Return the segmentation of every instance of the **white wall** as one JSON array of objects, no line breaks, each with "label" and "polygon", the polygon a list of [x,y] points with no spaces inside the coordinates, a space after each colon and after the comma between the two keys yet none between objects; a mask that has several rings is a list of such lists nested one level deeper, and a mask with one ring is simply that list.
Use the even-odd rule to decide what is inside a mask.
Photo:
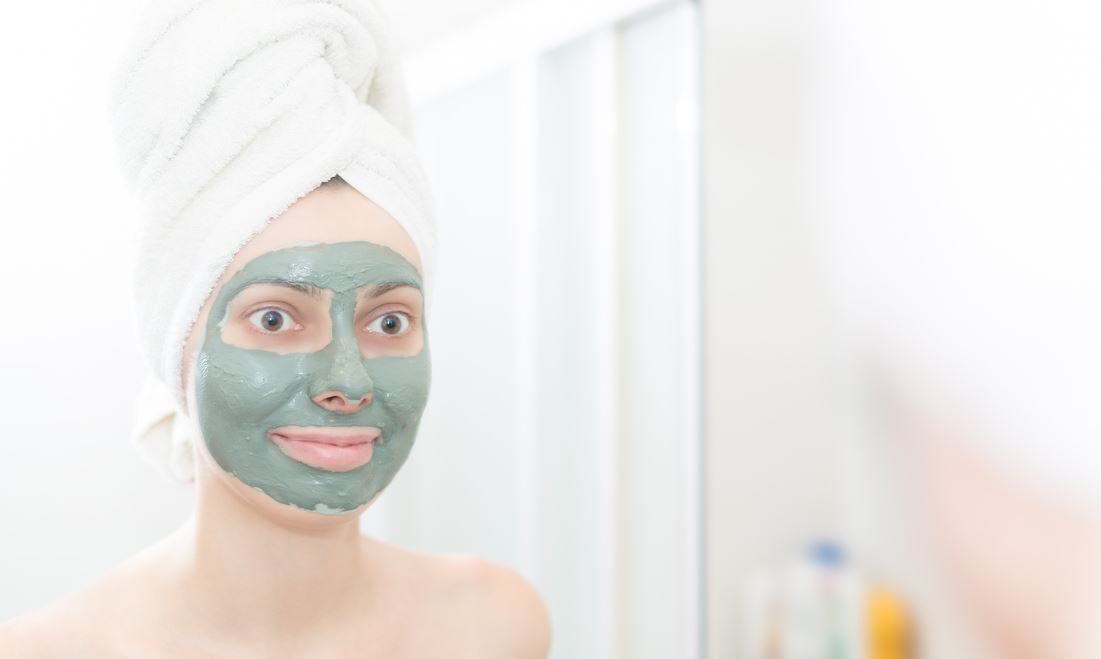
[{"label": "white wall", "polygon": [[[969,633],[948,612],[952,603],[927,552],[926,539],[906,501],[899,456],[884,445],[873,407],[858,395],[861,377],[844,336],[830,259],[838,238],[829,215],[840,194],[850,209],[860,209],[884,181],[905,176],[906,166],[891,150],[879,151],[879,139],[896,144],[912,138],[887,116],[876,117],[885,131],[861,133],[866,124],[845,123],[882,89],[865,88],[857,64],[892,75],[876,50],[866,50],[851,59],[852,39],[871,36],[869,24],[857,21],[841,3],[820,4],[798,0],[762,3],[747,1],[704,2],[703,88],[705,259],[705,384],[707,656],[745,657],[747,584],[756,572],[782,567],[815,538],[840,540],[867,576],[898,588],[916,610],[929,656],[974,657]],[[880,159],[861,160],[852,154],[872,152]]]},{"label": "white wall", "polygon": [[0,461],[0,619],[47,603],[82,584],[174,528],[189,508],[189,493],[162,480],[128,443],[129,415],[140,372],[140,360],[131,330],[129,270],[122,258],[130,233],[125,214],[126,202],[105,117],[107,72],[122,41],[132,3],[70,3],[62,6],[26,3],[0,11],[0,71],[4,102],[0,115],[0,176],[5,230],[0,275],[7,284],[0,329],[0,418],[4,418],[4,459]]},{"label": "white wall", "polygon": [[449,2],[445,0],[377,0],[389,19],[396,39],[404,51],[411,52],[427,47],[472,24],[504,9],[519,4],[522,0],[465,0],[461,2]]},{"label": "white wall", "polygon": [[831,324],[821,253],[810,196],[811,171],[807,168],[817,60],[813,3],[796,0],[771,1],[730,0],[703,3],[703,156],[705,275],[704,320],[705,341],[706,567],[708,657],[738,657],[746,579],[754,570],[775,567],[816,536],[837,536],[842,514],[837,489],[841,472],[838,449],[845,423],[833,385]]}]

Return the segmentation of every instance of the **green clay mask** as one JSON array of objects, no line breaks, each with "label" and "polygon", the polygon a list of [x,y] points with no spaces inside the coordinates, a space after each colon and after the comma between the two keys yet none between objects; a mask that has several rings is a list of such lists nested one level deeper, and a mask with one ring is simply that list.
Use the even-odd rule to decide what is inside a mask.
[{"label": "green clay mask", "polygon": [[[264,254],[247,263],[221,289],[211,309],[195,370],[197,420],[210,454],[225,471],[277,501],[311,511],[330,514],[346,513],[370,500],[390,483],[411,449],[428,394],[430,371],[427,331],[423,321],[420,278],[415,266],[391,249],[364,241],[285,248]],[[310,432],[340,443],[366,428],[375,434],[367,463],[335,470],[303,463],[277,430],[289,428],[310,440]],[[299,296],[314,312],[278,308],[258,298],[255,305],[243,307],[240,300],[265,288]],[[397,291],[411,292],[415,288],[416,305],[404,305],[412,314],[393,313],[399,305],[383,303]],[[307,452],[349,454],[349,447],[296,441]],[[322,339],[312,344],[297,337],[311,334]]]}]

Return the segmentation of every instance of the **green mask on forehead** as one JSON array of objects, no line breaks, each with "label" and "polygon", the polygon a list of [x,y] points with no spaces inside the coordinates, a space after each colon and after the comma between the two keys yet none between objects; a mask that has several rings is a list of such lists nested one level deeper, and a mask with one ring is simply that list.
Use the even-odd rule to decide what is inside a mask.
[{"label": "green mask on forehead", "polygon": [[[415,266],[392,250],[370,242],[362,241],[285,248],[252,259],[223,286],[211,309],[196,365],[196,416],[210,454],[225,471],[280,502],[315,512],[335,514],[349,511],[369,501],[390,483],[411,449],[429,391],[430,369],[427,329],[422,320],[424,344],[418,355],[364,358],[359,348],[356,323],[356,300],[363,289],[377,285],[402,284],[423,288]],[[284,354],[229,345],[222,340],[221,327],[231,300],[249,284],[284,282],[310,285],[333,292],[330,310],[332,338],[328,346],[313,352]],[[379,428],[383,439],[375,445],[370,461],[350,471],[336,472],[315,468],[292,459],[268,438],[268,430],[282,426],[371,426]],[[316,395],[337,390],[354,399],[371,392],[371,403],[354,413],[342,414],[324,409],[313,401]]]}]

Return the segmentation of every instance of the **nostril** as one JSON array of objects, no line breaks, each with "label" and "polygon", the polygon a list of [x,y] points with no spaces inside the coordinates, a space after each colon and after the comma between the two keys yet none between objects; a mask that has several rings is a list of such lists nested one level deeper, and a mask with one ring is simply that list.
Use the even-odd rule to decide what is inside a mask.
[{"label": "nostril", "polygon": [[323,406],[332,409],[342,409],[348,406],[348,402],[344,397],[335,395],[324,398],[323,402]]},{"label": "nostril", "polygon": [[327,410],[339,413],[352,413],[358,411],[370,403],[372,399],[372,394],[368,393],[355,401],[351,401],[340,392],[326,392],[313,398],[314,402],[323,408]]}]

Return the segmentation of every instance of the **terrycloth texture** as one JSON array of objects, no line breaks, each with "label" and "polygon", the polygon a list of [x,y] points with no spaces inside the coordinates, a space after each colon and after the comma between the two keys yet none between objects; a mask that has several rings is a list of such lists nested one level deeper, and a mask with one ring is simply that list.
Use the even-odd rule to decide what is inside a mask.
[{"label": "terrycloth texture", "polygon": [[140,224],[135,276],[137,312],[142,347],[153,374],[139,401],[134,439],[151,450],[158,463],[183,480],[191,478],[190,449],[186,435],[173,420],[185,404],[181,376],[184,343],[203,303],[237,251],[292,203],[337,174],[393,216],[407,230],[422,258],[426,287],[431,285],[435,248],[428,189],[414,149],[408,138],[407,103],[399,68],[379,12],[367,0],[158,0],[150,2],[115,76],[110,106],[124,172],[136,196]]}]

